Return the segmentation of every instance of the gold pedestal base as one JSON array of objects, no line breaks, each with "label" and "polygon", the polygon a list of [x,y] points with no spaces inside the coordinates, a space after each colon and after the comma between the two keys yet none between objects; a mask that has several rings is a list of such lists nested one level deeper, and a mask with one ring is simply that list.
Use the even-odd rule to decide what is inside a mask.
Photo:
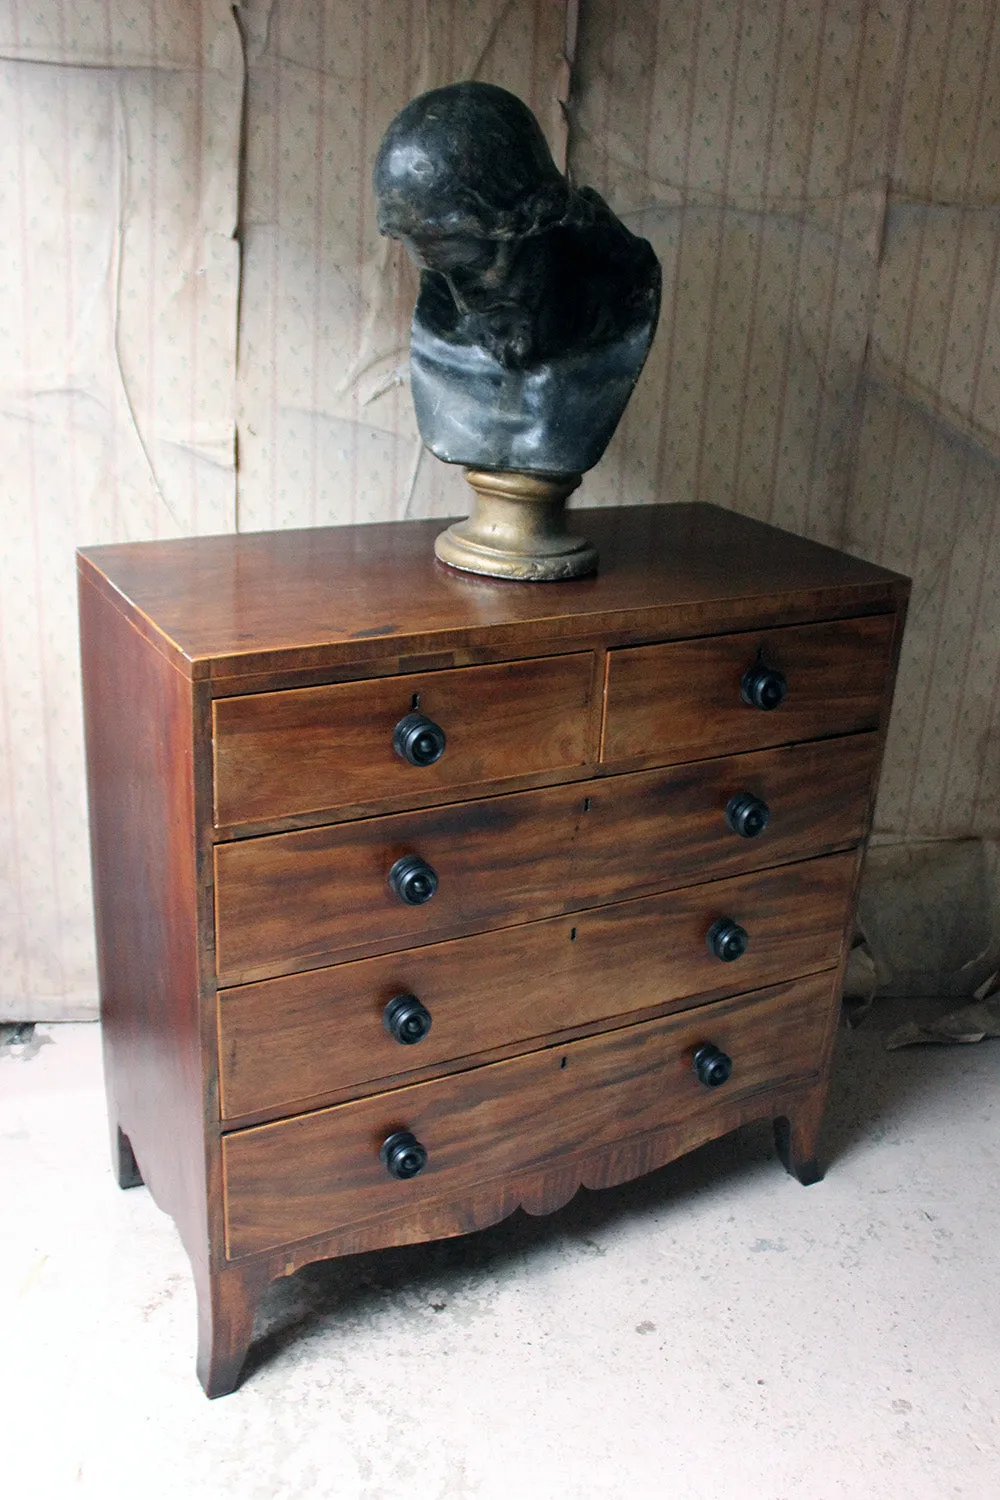
[{"label": "gold pedestal base", "polygon": [[584,539],[571,536],[566,529],[565,501],[580,483],[581,475],[556,478],[520,473],[466,469],[466,478],[477,495],[469,519],[455,523],[435,539],[436,557],[454,568],[483,575],[521,581],[551,581],[580,577],[597,569],[598,551]]}]

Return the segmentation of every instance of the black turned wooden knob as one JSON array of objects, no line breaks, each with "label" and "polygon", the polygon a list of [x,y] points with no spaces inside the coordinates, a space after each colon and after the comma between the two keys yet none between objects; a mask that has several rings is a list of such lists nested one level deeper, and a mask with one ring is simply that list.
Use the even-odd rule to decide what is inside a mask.
[{"label": "black turned wooden knob", "polygon": [[409,905],[420,905],[430,900],[434,895],[438,887],[438,878],[436,873],[428,863],[418,855],[408,855],[400,858],[393,865],[389,873],[389,885],[400,900]]},{"label": "black turned wooden knob", "polygon": [[419,1174],[427,1164],[428,1154],[424,1147],[411,1132],[406,1130],[394,1132],[384,1141],[380,1149],[380,1159],[391,1177],[401,1180],[408,1180]]},{"label": "black turned wooden knob", "polygon": [[746,953],[749,943],[749,936],[745,929],[729,917],[720,917],[709,928],[706,938],[709,953],[724,962],[731,962],[740,958]]},{"label": "black turned wooden knob", "polygon": [[754,838],[760,835],[767,826],[770,816],[770,810],[764,801],[750,793],[743,792],[734,795],[729,801],[725,810],[726,821],[731,829],[744,838]]},{"label": "black turned wooden knob", "polygon": [[439,725],[419,712],[410,712],[396,724],[393,734],[393,747],[396,753],[412,765],[419,767],[428,766],[440,759],[446,747],[446,734]]},{"label": "black turned wooden knob", "polygon": [[777,669],[767,667],[758,662],[746,670],[741,680],[741,695],[744,702],[761,710],[770,711],[780,706],[786,696],[787,684],[785,676]]},{"label": "black turned wooden knob", "polygon": [[699,1080],[705,1087],[716,1088],[727,1082],[732,1075],[732,1059],[712,1043],[704,1043],[695,1050],[693,1060],[694,1070]]},{"label": "black turned wooden knob", "polygon": [[432,1024],[432,1016],[428,1009],[413,994],[400,994],[391,999],[385,1006],[382,1017],[385,1030],[398,1042],[404,1045],[418,1044],[429,1032]]}]

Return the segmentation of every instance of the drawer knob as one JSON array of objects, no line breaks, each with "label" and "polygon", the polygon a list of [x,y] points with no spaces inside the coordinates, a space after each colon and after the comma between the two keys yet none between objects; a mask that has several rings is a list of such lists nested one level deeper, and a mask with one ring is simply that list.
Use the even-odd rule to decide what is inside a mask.
[{"label": "drawer knob", "polygon": [[428,1009],[413,994],[400,994],[391,999],[385,1006],[382,1017],[385,1030],[398,1042],[404,1045],[413,1045],[424,1039],[431,1029],[432,1017]]},{"label": "drawer knob", "polygon": [[419,767],[428,766],[440,759],[446,747],[446,734],[439,725],[419,712],[410,712],[396,724],[393,734],[393,747],[396,753],[412,765]]},{"label": "drawer knob", "polygon": [[787,683],[785,676],[777,669],[767,667],[758,662],[746,670],[741,680],[741,694],[743,701],[749,705],[765,711],[769,711],[778,708],[786,697]]},{"label": "drawer knob", "polygon": [[749,936],[745,929],[729,917],[720,917],[709,928],[706,939],[709,952],[715,957],[724,962],[731,962],[739,959],[746,953],[749,943]]},{"label": "drawer knob", "polygon": [[754,838],[760,835],[767,826],[770,816],[770,810],[764,801],[750,793],[742,792],[731,797],[725,809],[726,821],[731,829],[744,838]]},{"label": "drawer knob", "polygon": [[438,889],[438,878],[436,873],[426,861],[417,855],[408,855],[400,858],[393,865],[389,873],[389,885],[400,900],[409,905],[420,905],[430,900]]},{"label": "drawer knob", "polygon": [[694,1070],[699,1080],[705,1087],[716,1088],[726,1083],[732,1075],[732,1059],[715,1045],[710,1043],[703,1043],[695,1050],[693,1058]]},{"label": "drawer knob", "polygon": [[410,1131],[401,1130],[393,1133],[384,1141],[380,1149],[380,1160],[391,1177],[401,1180],[408,1180],[419,1174],[427,1164],[428,1154],[425,1148]]}]

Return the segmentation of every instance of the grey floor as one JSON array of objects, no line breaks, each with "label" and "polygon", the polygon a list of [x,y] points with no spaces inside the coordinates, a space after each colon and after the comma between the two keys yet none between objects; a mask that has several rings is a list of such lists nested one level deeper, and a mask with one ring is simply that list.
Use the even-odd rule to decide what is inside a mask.
[{"label": "grey floor", "polygon": [[879,1031],[899,1016],[884,1010],[857,1033],[844,1033],[826,1135],[828,1178],[806,1191],[780,1172],[766,1130],[751,1130],[625,1188],[581,1196],[550,1220],[521,1217],[467,1239],[316,1266],[270,1289],[258,1320],[252,1370],[238,1394],[209,1404],[194,1381],[194,1297],[183,1251],[144,1188],[120,1193],[108,1170],[97,1026],[38,1027],[32,1044],[0,1055],[0,1266],[3,1270],[0,1490],[8,1500],[56,1497],[281,1500],[650,1497],[660,1500],[924,1500],[1000,1498],[1000,1043],[886,1053]]}]

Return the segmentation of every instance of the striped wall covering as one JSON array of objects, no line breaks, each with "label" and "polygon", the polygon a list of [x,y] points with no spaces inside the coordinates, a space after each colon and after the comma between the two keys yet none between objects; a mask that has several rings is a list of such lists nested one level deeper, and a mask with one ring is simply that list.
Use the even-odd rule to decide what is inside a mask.
[{"label": "striped wall covering", "polygon": [[243,64],[238,35],[227,0],[197,5],[4,1],[0,13],[0,526],[0,1019],[94,1015],[96,1004],[77,651],[74,548],[78,544],[232,529],[235,514],[234,391],[239,255],[235,238]]},{"label": "striped wall covering", "polygon": [[534,108],[558,157],[565,156],[565,124],[560,102],[569,80],[564,51],[567,6],[559,0],[368,0],[364,3],[283,0],[275,5],[249,7],[247,151],[243,207],[243,271],[238,378],[240,452],[239,523],[244,530],[461,512],[465,482],[426,453],[418,440],[408,391],[409,325],[418,280],[401,246],[378,236],[370,184],[373,157],[388,122],[416,92],[472,76],[510,88]]},{"label": "striped wall covering", "polygon": [[44,1018],[95,1013],[71,550],[77,543],[455,512],[463,507],[462,478],[421,452],[406,389],[407,328],[416,282],[398,247],[377,238],[366,179],[386,121],[415,91],[472,75],[510,86],[532,105],[577,180],[594,184],[656,246],[664,265],[664,311],[649,366],[605,461],[585,481],[578,504],[704,497],[911,571],[917,582],[878,815],[884,838],[898,841],[1000,839],[1000,24],[990,0],[581,0],[247,0],[236,19],[227,0],[5,0],[0,20],[0,484],[4,562],[0,620],[0,1015]]},{"label": "striped wall covering", "polygon": [[1000,838],[1000,23],[992,0],[918,0],[889,4],[735,0],[625,3],[585,7],[576,64],[570,162],[579,177],[599,185],[629,222],[653,239],[666,269],[664,310],[650,365],[607,461],[589,483],[590,499],[607,504],[625,496],[712,499],[912,573],[915,589],[877,818],[884,837],[902,840]]}]

